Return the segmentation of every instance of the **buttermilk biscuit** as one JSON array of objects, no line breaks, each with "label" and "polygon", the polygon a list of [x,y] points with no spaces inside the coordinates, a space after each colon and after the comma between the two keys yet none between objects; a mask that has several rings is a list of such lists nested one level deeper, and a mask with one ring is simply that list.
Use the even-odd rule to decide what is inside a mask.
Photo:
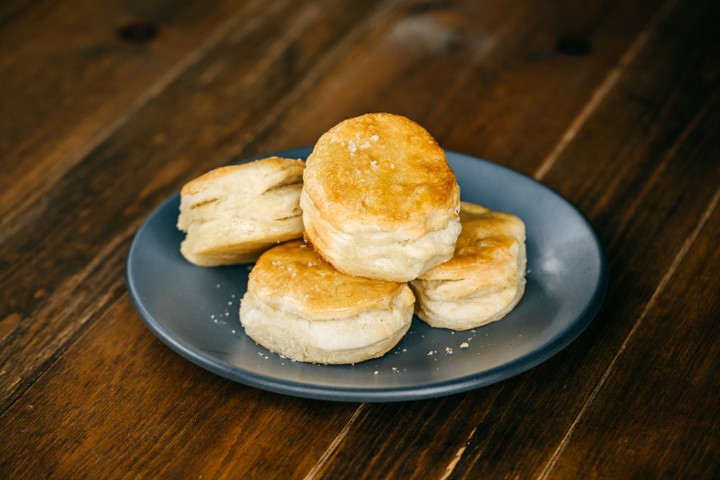
[{"label": "buttermilk biscuit", "polygon": [[300,201],[307,238],[321,255],[338,270],[348,274],[399,282],[414,279],[428,269],[451,259],[460,229],[459,216],[459,187],[442,150],[426,130],[405,117],[384,113],[365,115],[343,121],[321,136],[308,159]]},{"label": "buttermilk biscuit", "polygon": [[249,163],[222,167],[211,171],[187,183],[181,190],[180,212],[177,227],[188,234],[179,248],[185,258],[196,265],[209,266],[249,262],[254,261],[260,253],[275,244],[302,236],[303,227],[299,202],[304,166],[304,161],[272,157]]},{"label": "buttermilk biscuit", "polygon": [[250,273],[247,291],[241,302],[240,319],[247,335],[265,348],[294,360],[326,364],[339,364],[354,363],[381,356],[396,345],[409,328],[412,319],[414,297],[409,287],[405,284],[349,276],[339,272],[326,262],[308,245],[301,241],[292,241],[268,250],[260,257]]},{"label": "buttermilk biscuit", "polygon": [[524,293],[526,260],[525,235],[525,225],[518,217],[505,213],[495,212],[481,206],[462,202],[461,218],[462,230],[457,242],[454,257],[449,261],[426,272],[410,284],[418,299],[415,309],[418,316],[431,326],[460,330],[471,329],[501,319],[515,307]]}]

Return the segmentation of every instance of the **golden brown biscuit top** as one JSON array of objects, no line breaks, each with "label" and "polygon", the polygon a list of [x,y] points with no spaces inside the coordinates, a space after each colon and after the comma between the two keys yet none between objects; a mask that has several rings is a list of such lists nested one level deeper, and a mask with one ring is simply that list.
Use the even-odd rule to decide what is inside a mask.
[{"label": "golden brown biscuit top", "polygon": [[[190,181],[184,185],[181,191],[181,195],[193,195],[198,193],[212,185],[217,180],[229,175],[237,173],[251,175],[264,169],[273,170],[289,170],[287,175],[297,176],[301,176],[305,165],[304,161],[296,159],[292,159],[277,157],[269,157],[242,164],[223,166],[209,171]],[[243,184],[238,186],[242,188]]]},{"label": "golden brown biscuit top", "polygon": [[248,290],[259,300],[304,316],[311,316],[317,319],[333,319],[357,315],[365,311],[388,308],[399,289],[406,288],[406,284],[350,276],[339,272],[326,262],[308,245],[300,240],[288,242],[273,248],[262,254],[250,273]]},{"label": "golden brown biscuit top", "polygon": [[308,160],[304,178],[306,192],[324,218],[335,225],[353,223],[378,227],[384,230],[392,230],[401,227],[422,232],[444,228],[450,216],[454,217],[459,199],[459,190],[454,173],[447,163],[444,152],[428,132],[418,124],[402,116],[384,113],[365,115],[343,121],[321,136]]},{"label": "golden brown biscuit top", "polygon": [[451,280],[464,278],[474,273],[482,274],[484,266],[492,267],[505,265],[510,266],[516,263],[517,247],[520,243],[525,241],[525,230],[524,223],[517,217],[510,214],[492,211],[484,207],[466,202],[462,202],[460,215],[462,229],[456,244],[455,252],[452,259],[424,273],[419,279],[426,280]]}]

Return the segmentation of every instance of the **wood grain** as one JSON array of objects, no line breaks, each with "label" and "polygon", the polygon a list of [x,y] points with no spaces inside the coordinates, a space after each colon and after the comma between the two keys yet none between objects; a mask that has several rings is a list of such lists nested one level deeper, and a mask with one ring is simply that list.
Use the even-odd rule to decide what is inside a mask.
[{"label": "wood grain", "polygon": [[[684,250],[686,239],[697,226],[717,193],[720,171],[707,154],[715,148],[715,122],[709,114],[717,100],[717,83],[713,79],[711,42],[698,50],[697,34],[712,35],[709,24],[701,19],[704,9],[676,11],[669,15],[621,81],[545,179],[589,213],[606,244],[611,268],[611,283],[603,310],[584,335],[561,355],[527,375],[550,381],[552,395],[544,402],[536,400],[533,405],[547,412],[559,412],[563,418],[577,418],[602,385],[603,377],[637,324],[659,284],[673,267],[675,259]],[[512,429],[505,423],[496,425],[503,437],[521,435],[517,441],[520,451],[513,451],[508,458],[536,459],[531,465],[534,472],[552,474],[550,459],[537,458],[528,448],[527,438],[559,446],[565,439],[543,422],[519,424],[511,421]],[[481,449],[471,445],[456,469],[461,476],[473,471],[508,472],[515,467],[505,462],[493,463]],[[635,102],[636,98],[665,98],[665,102]],[[688,25],[706,25],[708,29],[691,31]],[[662,122],[642,121],[662,115]],[[657,336],[652,345],[661,345],[664,339]],[[691,44],[697,56],[687,55]],[[653,129],[646,134],[633,129]],[[709,70],[693,68],[699,63]],[[640,443],[645,440],[641,435],[635,439]],[[552,441],[545,437],[553,431]],[[686,31],[681,37],[673,32]],[[618,468],[631,467],[618,463]]]},{"label": "wood grain", "polygon": [[[716,23],[720,6],[707,0],[692,3],[606,0],[578,5],[572,2],[429,1],[215,2],[41,2],[14,1],[0,7],[0,297],[0,478],[714,478],[719,475],[717,349],[713,342],[720,312],[717,247],[720,192],[720,68]],[[444,398],[394,404],[331,403],[286,397],[229,382],[190,364],[157,341],[132,310],[122,281],[129,240],[151,209],[191,177],[232,160],[314,142],[318,135],[340,119],[374,109],[407,114],[428,128],[445,147],[482,156],[536,176],[577,205],[595,226],[607,249],[611,283],[603,308],[589,328],[563,352],[528,372],[489,387]],[[122,26],[140,29],[119,36]]]},{"label": "wood grain", "polygon": [[[22,219],[23,205],[36,201],[70,168],[79,162],[89,151],[100,143],[185,69],[213,43],[215,35],[231,28],[240,28],[245,18],[264,15],[261,1],[249,2],[241,9],[234,9],[235,2],[215,2],[210,6],[197,2],[183,2],[171,5],[166,2],[74,2],[41,2],[23,9],[7,5],[15,18],[0,31],[4,54],[0,59],[0,102],[3,106],[3,118],[0,130],[0,164],[5,172],[0,179],[0,225],[7,230],[10,220]],[[142,43],[126,41],[116,33],[121,27],[138,23],[152,24],[157,30],[157,37]]]},{"label": "wood grain", "polygon": [[[720,353],[713,340],[720,325],[720,299],[706,291],[720,267],[720,254],[715,246],[720,234],[719,194],[716,194],[693,234],[689,238],[675,269],[671,269],[650,302],[611,365],[608,377],[566,436],[551,464],[550,478],[586,477],[590,475],[602,478],[629,476],[636,478],[715,478],[720,472],[720,441],[717,434],[720,424],[717,413],[720,390],[717,380],[717,366],[720,362]],[[683,462],[673,460],[679,450],[683,451]]]},{"label": "wood grain", "polygon": [[[579,9],[571,2],[530,2],[488,3],[480,7],[474,2],[454,2],[449,6],[418,11],[404,17],[363,51],[363,56],[349,58],[340,68],[338,74],[327,78],[322,98],[314,98],[299,107],[307,121],[292,123],[281,146],[310,145],[327,127],[349,116],[369,111],[390,110],[418,120],[448,149],[474,154],[531,174],[539,165],[545,152],[551,150],[571,120],[613,67],[657,8],[656,2],[635,1],[600,7]],[[568,32],[590,39],[595,48],[589,56],[573,57],[557,52],[555,41]]]},{"label": "wood grain", "polygon": [[[27,387],[44,363],[53,357],[90,319],[120,293],[122,286],[123,254],[130,237],[143,218],[163,198],[187,180],[242,153],[255,128],[270,123],[278,111],[267,110],[267,98],[276,101],[294,93],[295,77],[314,71],[323,52],[339,54],[353,44],[343,40],[350,32],[369,27],[352,16],[348,6],[308,5],[293,13],[279,8],[270,12],[270,20],[249,31],[228,32],[207,54],[165,88],[161,95],[146,104],[127,122],[62,175],[53,183],[53,189],[37,201],[16,210],[19,219],[0,234],[0,261],[4,266],[4,275],[0,283],[0,318],[16,319],[2,341],[3,356],[0,371],[0,407],[11,403],[18,390]],[[282,53],[302,45],[306,55],[297,56],[290,71]],[[370,4],[356,1],[355,8],[366,12]],[[271,82],[263,82],[263,74],[275,79]],[[335,11],[337,21],[327,24]],[[42,230],[35,228],[41,220],[45,222]]]},{"label": "wood grain", "polygon": [[357,406],[330,402],[309,402],[261,391],[216,377],[183,360],[154,338],[135,316],[126,295],[110,306],[98,322],[23,397],[23,402],[14,404],[0,419],[0,431],[4,432],[0,468],[4,478],[71,478],[76,471],[94,479],[114,476],[166,478],[260,478],[280,471],[294,479],[307,472]]},{"label": "wood grain", "polygon": [[[697,35],[697,31],[680,39],[672,35],[655,34],[614,90],[545,178],[548,182],[590,214],[603,238],[609,239],[628,226],[619,224],[618,218],[627,218],[627,206],[637,200],[629,232],[614,241],[606,241],[611,269],[623,264],[622,270],[611,277],[611,285],[604,309],[587,334],[553,360],[501,386],[470,393],[478,405],[488,406],[461,420],[444,409],[436,408],[432,417],[423,420],[429,432],[454,420],[478,427],[471,437],[457,439],[457,449],[463,452],[453,471],[453,476],[473,478],[478,473],[502,477],[518,471],[542,473],[549,461],[542,445],[559,445],[575,417],[582,409],[640,315],[645,304],[683,246],[686,234],[692,230],[712,199],[720,181],[718,169],[700,152],[694,155],[675,155],[680,145],[699,145],[702,139],[712,138],[711,118],[702,125],[696,121],[697,111],[710,112],[715,105],[704,103],[717,87],[711,76],[714,62],[708,60],[712,42],[705,43],[708,49],[695,49],[695,56],[687,56],[686,51]],[[331,477],[345,475],[352,471],[374,471],[367,468],[382,459],[398,468],[414,468],[404,463],[392,462],[398,456],[391,443],[381,451],[367,449],[355,458],[364,458],[364,463],[347,466],[342,462],[329,463],[327,472]],[[368,444],[363,421],[358,423],[336,455],[361,451]],[[632,131],[643,126],[642,118],[656,118],[659,110],[663,117],[662,128],[647,135]],[[663,28],[674,31],[667,23],[694,24],[698,17],[668,14]],[[662,105],[629,101],[641,95],[646,98],[668,98]],[[400,475],[422,476],[422,470],[400,471]],[[707,65],[708,71],[699,71],[688,66],[698,64]],[[604,161],[575,161],[589,155]],[[453,464],[453,457],[446,457],[442,467]],[[649,182],[643,195],[637,196],[645,182]],[[367,410],[368,419],[374,417],[372,407]],[[663,175],[666,181],[658,185],[658,175]],[[506,405],[513,405],[513,413],[508,415]],[[677,90],[667,95],[668,84]],[[434,467],[435,475],[441,475],[441,467]],[[662,232],[681,232],[677,235],[663,235]],[[426,444],[429,449],[439,448],[437,444]],[[628,145],[627,138],[632,138],[636,145]],[[647,231],[652,223],[656,231]],[[564,425],[557,417],[567,419]]]}]

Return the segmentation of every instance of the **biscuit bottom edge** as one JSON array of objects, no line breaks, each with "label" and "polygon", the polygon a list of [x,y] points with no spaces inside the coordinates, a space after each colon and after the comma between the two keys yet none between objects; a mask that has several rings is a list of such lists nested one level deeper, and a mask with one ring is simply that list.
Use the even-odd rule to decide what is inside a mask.
[{"label": "biscuit bottom edge", "polygon": [[330,365],[353,364],[380,357],[384,355],[399,343],[410,328],[413,312],[413,307],[398,309],[368,311],[352,317],[332,320],[313,321],[274,307],[257,299],[251,294],[246,293],[241,302],[240,320],[246,334],[259,345],[277,354],[299,362]]},{"label": "biscuit bottom edge", "polygon": [[447,223],[443,227],[436,230],[429,230],[419,235],[400,229],[392,231],[384,231],[374,228],[352,231],[343,230],[323,217],[312,199],[304,190],[300,197],[300,203],[303,210],[302,217],[305,229],[305,237],[323,259],[345,274],[380,280],[404,283],[417,278],[426,271],[451,259],[461,230],[460,218],[448,215]]},{"label": "biscuit bottom edge", "polygon": [[516,287],[509,287],[482,298],[473,297],[451,300],[437,300],[429,298],[416,283],[410,283],[417,298],[415,306],[415,314],[428,325],[435,328],[444,328],[459,331],[467,330],[484,326],[502,319],[516,307],[524,295],[525,291],[525,282],[523,281]]}]

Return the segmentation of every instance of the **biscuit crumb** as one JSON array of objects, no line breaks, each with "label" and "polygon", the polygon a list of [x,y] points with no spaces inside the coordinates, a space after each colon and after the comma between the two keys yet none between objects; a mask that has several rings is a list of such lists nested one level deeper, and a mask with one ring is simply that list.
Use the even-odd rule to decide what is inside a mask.
[{"label": "biscuit crumb", "polygon": [[447,355],[452,355],[453,353],[453,349],[451,347],[447,347],[446,346],[445,351]]},{"label": "biscuit crumb", "polygon": [[462,349],[469,348],[469,344],[468,342],[464,342],[460,344],[460,348]]}]

